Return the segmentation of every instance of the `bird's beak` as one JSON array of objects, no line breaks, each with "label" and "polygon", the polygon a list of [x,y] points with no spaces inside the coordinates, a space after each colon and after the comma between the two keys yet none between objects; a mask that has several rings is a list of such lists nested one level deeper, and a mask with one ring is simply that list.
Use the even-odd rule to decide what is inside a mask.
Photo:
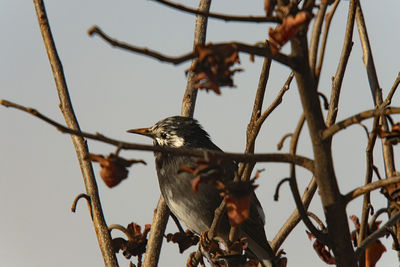
[{"label": "bird's beak", "polygon": [[126,131],[129,133],[131,133],[138,134],[150,137],[153,137],[153,132],[152,134],[151,128],[138,128],[136,129],[131,129]]}]

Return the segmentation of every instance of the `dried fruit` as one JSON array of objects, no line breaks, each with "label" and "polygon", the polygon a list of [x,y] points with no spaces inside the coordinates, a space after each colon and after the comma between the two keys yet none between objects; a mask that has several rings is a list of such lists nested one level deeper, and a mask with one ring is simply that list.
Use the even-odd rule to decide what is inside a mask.
[{"label": "dried fruit", "polygon": [[134,164],[138,163],[147,164],[142,160],[127,160],[115,154],[111,153],[106,158],[102,155],[90,154],[89,153],[88,158],[90,161],[99,162],[101,168],[100,175],[106,185],[111,188],[116,186],[123,180],[127,178],[128,172],[127,168]]}]

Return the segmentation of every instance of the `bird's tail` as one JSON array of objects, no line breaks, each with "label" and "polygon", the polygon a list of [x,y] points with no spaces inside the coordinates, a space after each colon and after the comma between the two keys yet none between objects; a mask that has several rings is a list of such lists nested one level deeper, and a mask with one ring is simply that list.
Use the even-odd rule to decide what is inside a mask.
[{"label": "bird's tail", "polygon": [[250,237],[245,234],[248,243],[248,247],[250,250],[258,259],[264,267],[278,267],[276,260],[275,254],[269,244],[267,244],[264,246],[259,245],[257,242]]}]

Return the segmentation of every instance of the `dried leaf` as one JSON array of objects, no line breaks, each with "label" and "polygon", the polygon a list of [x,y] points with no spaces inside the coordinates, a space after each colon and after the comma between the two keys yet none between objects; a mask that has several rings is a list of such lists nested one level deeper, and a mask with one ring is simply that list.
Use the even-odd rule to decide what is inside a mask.
[{"label": "dried leaf", "polygon": [[269,39],[270,44],[272,53],[275,54],[280,50],[283,45],[296,35],[299,30],[302,26],[306,24],[310,21],[311,17],[307,12],[303,11],[298,13],[295,17],[290,16],[283,18],[282,24],[278,25],[275,29],[269,28],[269,34],[270,38]]},{"label": "dried leaf", "polygon": [[[317,254],[320,258],[321,260],[330,265],[335,265],[335,259],[331,252],[330,253],[330,249],[323,244],[317,239],[313,242],[313,247]],[[311,241],[314,237],[315,238],[314,235],[307,231],[306,232],[308,237]]]},{"label": "dried leaf", "polygon": [[199,237],[187,229],[186,232],[182,233],[183,232],[179,232],[172,234],[171,233],[166,235],[167,242],[171,242],[176,243],[178,244],[180,253],[182,253],[188,248],[192,246],[197,244],[199,241]]},{"label": "dried leaf", "polygon": [[386,252],[386,249],[384,245],[378,240],[377,240],[371,244],[366,248],[365,253],[365,267],[375,267],[376,264],[381,257],[384,252]]},{"label": "dried leaf", "polygon": [[138,163],[147,164],[142,160],[128,160],[118,156],[112,153],[107,156],[107,159],[102,155],[90,154],[89,152],[88,157],[89,161],[99,162],[101,168],[100,175],[106,185],[111,188],[116,186],[123,180],[127,178],[128,172],[127,168],[134,164]]},{"label": "dried leaf", "polygon": [[230,69],[236,63],[240,63],[236,44],[229,44],[215,45],[209,44],[207,45],[199,45],[195,47],[195,52],[198,58],[196,64],[189,69],[196,74],[195,83],[195,88],[198,89],[212,90],[217,94],[221,94],[220,87],[223,86],[227,86],[234,87],[232,76],[235,72],[242,71],[242,69]]}]

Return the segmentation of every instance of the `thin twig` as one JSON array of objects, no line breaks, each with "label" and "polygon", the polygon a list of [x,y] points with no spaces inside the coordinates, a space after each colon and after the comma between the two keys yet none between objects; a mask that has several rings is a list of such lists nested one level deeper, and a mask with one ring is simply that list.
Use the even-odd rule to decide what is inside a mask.
[{"label": "thin twig", "polygon": [[266,110],[265,110],[257,121],[257,124],[261,125],[262,124],[263,124],[266,119],[277,107],[282,101],[284,95],[289,89],[295,73],[291,72],[288,77],[284,85],[274,100]]},{"label": "thin twig", "polygon": [[[78,131],[75,131],[56,122],[43,115],[36,110],[31,108],[27,108],[17,104],[4,100],[0,100],[0,105],[3,105],[7,107],[12,107],[24,111],[41,119],[54,126],[62,132],[88,138],[110,144],[110,145],[119,146],[123,149],[128,150],[136,150],[149,151],[164,152],[176,155],[180,155],[200,157],[204,156],[204,149],[189,149],[179,148],[159,147],[134,143],[130,143],[110,138],[100,134],[95,134]],[[235,160],[239,162],[279,162],[294,163],[312,172],[313,172],[313,160],[309,159],[309,158],[297,155],[294,156],[287,153],[272,153],[256,154],[228,153],[217,151],[207,151],[210,157]]]},{"label": "thin twig", "polygon": [[178,219],[173,213],[170,213],[170,217],[172,218],[176,225],[180,233],[185,233],[185,232]]},{"label": "thin twig", "polygon": [[315,77],[315,70],[317,58],[318,48],[321,34],[321,30],[324,19],[328,4],[328,1],[321,1],[321,3],[317,14],[314,23],[311,37],[310,41],[309,56],[309,63],[311,71]]},{"label": "thin twig", "polygon": [[397,89],[400,82],[400,72],[399,72],[397,77],[389,93],[388,94],[386,99],[385,100],[383,105],[386,106],[390,105],[391,103],[392,98]]},{"label": "thin twig", "polygon": [[283,147],[284,143],[286,139],[293,136],[293,133],[288,133],[284,135],[281,140],[277,145],[277,150],[281,150]]},{"label": "thin twig", "polygon": [[[176,65],[187,61],[193,59],[197,56],[193,51],[178,57],[172,57],[164,55],[156,51],[146,48],[134,46],[117,40],[104,33],[98,26],[93,26],[88,30],[88,34],[92,36],[95,34],[97,34],[112,46],[116,47],[132,52],[148,56],[159,60],[163,62],[171,63]],[[268,57],[273,59],[280,63],[288,66],[292,68],[296,68],[296,62],[289,56],[285,55],[281,53],[273,54],[268,46],[251,45],[243,43],[237,42],[226,42],[222,43],[218,43],[208,44],[211,46],[217,46],[229,44],[236,46],[238,51],[246,53],[252,55],[263,57]]]},{"label": "thin twig", "polygon": [[327,121],[327,125],[331,125],[332,121],[331,120],[335,121],[338,110],[338,106],[339,100],[342,84],[346,69],[348,60],[350,55],[353,43],[352,39],[354,26],[357,3],[359,1],[351,1],[350,3],[347,20],[344,40],[340,58],[337,69],[336,73],[332,81],[332,86],[330,99],[329,112],[332,114]]},{"label": "thin twig", "polygon": [[307,215],[310,217],[320,226],[321,230],[327,229],[326,228],[324,224],[320,218],[319,220],[319,217],[313,213],[309,211],[307,211]]},{"label": "thin twig", "polygon": [[333,16],[335,13],[337,7],[340,2],[340,0],[335,0],[335,3],[334,3],[332,8],[331,8],[330,12],[327,13],[325,19],[324,33],[322,39],[322,43],[321,45],[319,59],[318,64],[315,71],[315,77],[318,84],[319,80],[319,79],[324,59],[324,57],[326,49],[326,45],[330,27]]},{"label": "thin twig", "polygon": [[124,227],[122,225],[118,224],[112,224],[108,226],[108,228],[110,232],[114,229],[118,230],[124,233],[128,239],[128,240],[132,240],[134,239],[130,232]]},{"label": "thin twig", "polygon": [[394,176],[389,178],[370,183],[366,185],[359,187],[353,190],[345,195],[344,198],[346,202],[347,203],[362,195],[374,190],[393,184],[398,183],[400,182],[400,176]]},{"label": "thin twig", "polygon": [[355,256],[357,260],[358,259],[370,244],[386,234],[387,233],[387,229],[394,225],[400,218],[400,212],[398,212],[392,216],[387,222],[373,233],[366,238],[358,247],[355,252]]},{"label": "thin twig", "polygon": [[97,34],[106,41],[112,46],[127,50],[133,52],[149,56],[157,59],[163,62],[168,62],[177,65],[192,59],[196,56],[193,52],[177,57],[172,57],[164,55],[156,51],[147,48],[134,46],[114,39],[102,31],[98,26],[94,25],[87,31],[90,36]]},{"label": "thin twig", "polygon": [[357,124],[364,120],[375,117],[392,114],[399,114],[400,112],[400,107],[387,107],[389,108],[379,109],[373,109],[362,112],[352,116],[337,123],[329,127],[325,130],[324,130],[322,134],[322,138],[325,139],[329,138],[341,130],[342,130],[354,124]]},{"label": "thin twig", "polygon": [[93,219],[92,209],[91,205],[91,201],[90,197],[86,194],[84,193],[80,193],[82,194],[77,195],[74,200],[72,204],[71,210],[74,214],[76,212],[76,208],[77,204],[81,198],[85,198],[86,199],[90,214],[92,219]]},{"label": "thin twig", "polygon": [[328,110],[329,108],[329,102],[326,96],[321,92],[317,92],[319,96],[323,99],[323,106],[325,110]]},{"label": "thin twig", "polygon": [[[371,183],[373,174],[373,151],[376,141],[377,135],[378,119],[374,117],[373,127],[371,133],[368,138],[368,143],[366,151],[366,160],[367,168],[365,176],[365,180],[364,184],[366,185]],[[360,244],[365,237],[367,233],[368,220],[369,210],[370,205],[371,207],[370,198],[370,193],[365,193],[363,201],[362,214],[361,218],[360,229],[358,237],[358,244]],[[368,130],[367,133],[368,136]]]},{"label": "thin twig", "polygon": [[294,76],[293,72],[291,72],[288,77],[285,83],[274,100],[268,107],[257,119],[254,123],[247,141],[247,143],[254,145],[256,138],[261,128],[261,127],[265,121],[269,116],[279,105],[282,101],[284,95],[288,90],[290,88],[291,80],[292,82]]},{"label": "thin twig", "polygon": [[[364,64],[366,68],[369,83],[373,99],[375,106],[383,107],[384,103],[383,102],[382,91],[379,85],[379,83],[373,58],[372,51],[363,14],[359,1],[357,5],[356,16],[356,21],[362,48],[363,52],[363,58]],[[386,174],[390,178],[395,172],[395,165],[394,161],[393,148],[391,144],[386,142],[387,140],[386,138],[382,138],[383,155]],[[384,131],[388,131],[388,125],[385,117],[381,117],[380,123]]]},{"label": "thin twig", "polygon": [[279,199],[279,192],[280,188],[285,182],[289,182],[290,180],[290,179],[288,176],[287,178],[281,179],[281,180],[276,187],[274,197],[273,196],[274,201],[278,201]]},{"label": "thin twig", "polygon": [[[280,229],[278,233],[275,236],[271,243],[271,247],[272,247],[274,251],[278,251],[279,248],[287,237],[300,221],[300,215],[298,209],[296,208],[291,215]],[[302,202],[305,208],[308,208],[317,188],[316,179],[313,177],[310,182],[304,193],[302,198]],[[305,121],[305,117],[303,113],[295,130],[295,135],[291,137],[298,139],[300,135],[300,133]],[[297,145],[298,141],[294,143],[290,145],[294,145],[293,146]]]},{"label": "thin twig", "polygon": [[[118,266],[116,256],[112,246],[111,237],[106,224],[102,210],[96,182],[91,163],[86,158],[88,154],[88,148],[83,138],[78,135],[71,135],[81,170],[87,195],[90,196],[93,215],[92,220],[96,235],[105,265],[109,267]],[[60,108],[68,127],[78,132],[80,131],[79,125],[72,106],[63,70],[62,64],[58,55],[49,24],[43,0],[33,0],[42,36],[49,60],[52,70],[60,102]]]},{"label": "thin twig", "polygon": [[230,15],[215,13],[207,12],[196,9],[190,8],[183,5],[174,3],[164,0],[152,0],[154,1],[165,5],[178,10],[193,14],[202,15],[210,18],[219,19],[226,21],[247,22],[254,22],[258,23],[273,22],[278,23],[282,21],[277,17],[253,16],[246,16]]}]

